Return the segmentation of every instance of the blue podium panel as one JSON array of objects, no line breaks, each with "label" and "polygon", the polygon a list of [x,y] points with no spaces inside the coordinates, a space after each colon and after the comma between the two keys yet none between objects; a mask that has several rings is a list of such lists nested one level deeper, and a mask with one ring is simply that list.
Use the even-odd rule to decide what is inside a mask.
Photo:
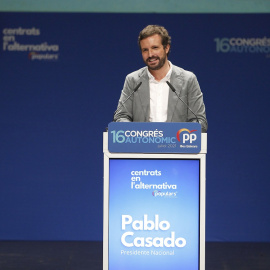
[{"label": "blue podium panel", "polygon": [[109,242],[108,270],[147,270],[151,269],[160,270],[168,269],[173,270],[199,270],[199,257],[200,239],[199,234],[200,214],[200,159],[148,159],[128,159],[124,158],[115,159],[111,158],[109,162]]},{"label": "blue podium panel", "polygon": [[110,123],[108,131],[104,133],[103,149],[104,153],[104,219],[103,242],[103,270],[159,270],[163,269],[178,270],[205,270],[205,155],[207,151],[207,139],[206,134],[201,134],[201,126],[197,123]]},{"label": "blue podium panel", "polygon": [[117,153],[199,153],[201,150],[201,125],[198,123],[169,123],[153,122],[149,123],[131,122],[114,122],[109,124],[108,131],[109,151]]}]

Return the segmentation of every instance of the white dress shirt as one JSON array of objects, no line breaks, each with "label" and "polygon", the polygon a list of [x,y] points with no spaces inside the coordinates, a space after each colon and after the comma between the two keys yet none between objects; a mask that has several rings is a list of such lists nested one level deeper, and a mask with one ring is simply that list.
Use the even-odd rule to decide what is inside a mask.
[{"label": "white dress shirt", "polygon": [[167,120],[168,101],[169,93],[169,87],[166,82],[166,81],[170,81],[170,78],[172,70],[172,66],[170,62],[169,61],[170,67],[170,69],[166,75],[162,80],[158,81],[156,81],[153,75],[147,70],[149,78],[150,96],[150,110],[149,121],[152,122],[166,122]]}]

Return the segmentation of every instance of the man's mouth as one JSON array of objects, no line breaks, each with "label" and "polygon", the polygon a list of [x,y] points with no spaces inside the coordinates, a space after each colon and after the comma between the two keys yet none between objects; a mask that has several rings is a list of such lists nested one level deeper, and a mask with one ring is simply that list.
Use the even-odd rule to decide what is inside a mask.
[{"label": "man's mouth", "polygon": [[157,57],[153,58],[148,58],[147,62],[151,63],[156,61],[160,58],[155,58]]}]

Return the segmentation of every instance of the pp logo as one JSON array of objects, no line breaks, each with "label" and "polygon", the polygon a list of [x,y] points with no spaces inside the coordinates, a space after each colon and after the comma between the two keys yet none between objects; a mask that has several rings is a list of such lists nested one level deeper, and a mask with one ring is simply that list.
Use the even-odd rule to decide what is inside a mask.
[{"label": "pp logo", "polygon": [[195,141],[196,141],[197,137],[197,135],[192,132],[194,132],[198,130],[193,130],[189,131],[191,130],[184,128],[182,129],[181,129],[177,132],[176,136],[178,141],[180,142],[181,141],[180,136],[181,133],[184,132],[182,137],[183,143],[189,142],[190,144]]}]

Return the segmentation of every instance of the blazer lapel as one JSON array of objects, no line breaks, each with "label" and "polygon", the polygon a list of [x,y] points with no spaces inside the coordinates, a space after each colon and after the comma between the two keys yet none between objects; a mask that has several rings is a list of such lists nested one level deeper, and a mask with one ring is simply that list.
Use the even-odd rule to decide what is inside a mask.
[{"label": "blazer lapel", "polygon": [[[167,115],[167,122],[171,122],[177,104],[179,100],[175,93],[170,89],[169,90],[168,108]],[[181,87],[181,80],[179,75],[177,75],[174,69],[174,66],[173,66],[170,82],[174,87],[175,88],[178,95],[180,95]]]},{"label": "blazer lapel", "polygon": [[149,122],[150,106],[150,94],[149,83],[149,79],[145,68],[140,76],[139,74],[140,80],[142,82],[141,89],[138,90],[138,94],[143,108],[143,113],[145,117],[145,119],[141,121]]}]

